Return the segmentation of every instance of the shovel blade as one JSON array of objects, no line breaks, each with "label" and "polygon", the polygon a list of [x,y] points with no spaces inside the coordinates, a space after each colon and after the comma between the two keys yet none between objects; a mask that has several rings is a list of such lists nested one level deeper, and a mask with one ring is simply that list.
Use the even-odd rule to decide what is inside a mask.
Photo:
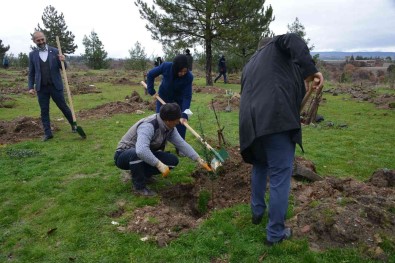
[{"label": "shovel blade", "polygon": [[77,126],[77,129],[76,130],[79,135],[84,139],[86,139],[86,135],[81,126]]}]

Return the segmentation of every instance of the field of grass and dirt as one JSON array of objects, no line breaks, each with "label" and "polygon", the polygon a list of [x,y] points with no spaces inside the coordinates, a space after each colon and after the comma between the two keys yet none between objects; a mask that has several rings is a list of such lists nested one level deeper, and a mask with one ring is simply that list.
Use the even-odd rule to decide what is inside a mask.
[{"label": "field of grass and dirt", "polygon": [[[214,147],[219,148],[217,131],[221,128],[226,144],[221,146],[231,155],[218,174],[208,174],[185,156],[167,178],[157,178],[157,182],[149,186],[160,194],[154,198],[143,198],[132,194],[129,172],[117,169],[112,160],[117,143],[132,124],[154,112],[154,102],[139,84],[143,77],[143,72],[116,70],[83,71],[75,69],[67,72],[78,122],[88,136],[85,140],[71,132],[66,119],[51,101],[51,116],[54,138],[46,142],[41,142],[42,130],[37,99],[27,93],[27,72],[20,70],[0,70],[0,262],[244,262],[395,262],[395,110],[395,91],[382,86],[361,86],[349,84],[326,83],[318,112],[324,121],[303,127],[305,153],[297,149],[287,224],[294,229],[294,237],[274,247],[265,247],[267,214],[261,225],[252,225],[249,206],[251,166],[242,162],[238,147],[239,75],[230,75],[230,84],[217,83],[212,87],[205,86],[204,74],[195,73],[190,125]],[[188,131],[186,140],[207,160],[213,158]],[[316,174],[321,180],[311,181],[297,175],[301,171]],[[175,149],[169,145],[167,150],[175,153]]]}]

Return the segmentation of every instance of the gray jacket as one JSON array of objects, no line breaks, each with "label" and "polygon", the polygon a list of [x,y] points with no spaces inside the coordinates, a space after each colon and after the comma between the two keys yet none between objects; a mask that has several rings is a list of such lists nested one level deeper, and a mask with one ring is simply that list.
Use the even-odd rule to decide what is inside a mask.
[{"label": "gray jacket", "polygon": [[117,151],[123,151],[135,147],[137,156],[142,160],[154,167],[159,161],[152,152],[164,150],[167,140],[188,157],[196,161],[199,157],[198,153],[180,136],[176,128],[169,130],[162,119],[160,118],[159,114],[154,114],[142,119],[132,126],[122,138],[118,144]]}]

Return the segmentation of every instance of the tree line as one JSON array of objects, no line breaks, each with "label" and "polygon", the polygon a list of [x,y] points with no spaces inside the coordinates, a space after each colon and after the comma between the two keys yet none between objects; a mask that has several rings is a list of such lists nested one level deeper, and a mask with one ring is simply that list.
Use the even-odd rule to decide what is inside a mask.
[{"label": "tree line", "polygon": [[[206,79],[206,85],[213,85],[212,72],[215,67],[217,60],[222,54],[226,55],[229,72],[239,72],[252,54],[256,51],[258,42],[262,37],[273,36],[273,32],[269,29],[270,23],[275,20],[271,5],[265,6],[265,0],[231,0],[227,1],[215,0],[181,0],[177,1],[167,0],[155,1],[151,7],[145,0],[135,0],[134,4],[138,7],[141,18],[146,21],[146,29],[151,33],[152,39],[161,43],[165,54],[165,60],[171,61],[174,56],[183,52],[187,47],[203,47],[203,52],[194,54],[194,62],[204,68]],[[41,31],[45,34],[48,44],[56,47],[56,36],[59,36],[63,53],[67,55],[73,55],[78,46],[74,42],[75,36],[67,27],[63,13],[59,13],[53,6],[49,5],[44,10],[42,17],[42,27],[39,22],[33,31]],[[83,36],[84,54],[72,60],[84,62],[89,68],[96,69],[108,68],[110,59],[96,31],[92,30],[91,34]],[[137,41],[129,51],[129,57],[125,59],[124,64],[125,69],[146,70],[150,65],[144,47]],[[311,50],[315,47],[309,44],[310,39],[306,37],[305,28],[297,17],[291,25],[288,24],[288,32],[296,33],[302,37]],[[12,57],[15,65],[26,67],[28,63],[27,54],[21,53],[16,57]],[[0,39],[0,59],[9,50],[9,46],[4,46]]]}]

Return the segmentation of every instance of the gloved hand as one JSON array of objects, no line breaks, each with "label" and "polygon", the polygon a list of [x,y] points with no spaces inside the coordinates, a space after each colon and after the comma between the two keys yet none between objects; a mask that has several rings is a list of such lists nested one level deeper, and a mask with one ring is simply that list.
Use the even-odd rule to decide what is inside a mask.
[{"label": "gloved hand", "polygon": [[169,167],[160,161],[158,161],[157,165],[156,163],[156,168],[161,172],[163,177],[167,177],[170,172],[170,171]]},{"label": "gloved hand", "polygon": [[210,166],[208,165],[206,161],[199,157],[198,160],[197,160],[200,165],[205,169],[210,172],[212,172],[212,170]]}]

